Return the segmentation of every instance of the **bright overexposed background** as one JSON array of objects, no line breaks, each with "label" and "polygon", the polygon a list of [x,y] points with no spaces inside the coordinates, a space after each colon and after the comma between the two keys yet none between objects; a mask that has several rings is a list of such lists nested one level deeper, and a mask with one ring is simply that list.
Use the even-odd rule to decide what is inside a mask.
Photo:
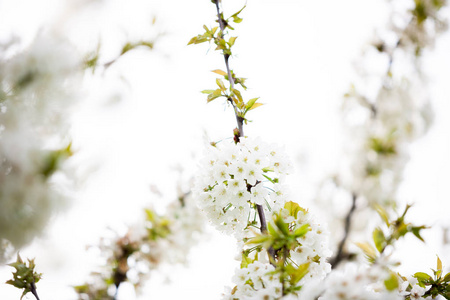
[{"label": "bright overexposed background", "polygon": [[[70,286],[82,283],[96,262],[96,254],[86,250],[86,245],[95,245],[108,227],[119,228],[142,217],[142,208],[150,203],[162,207],[176,196],[176,186],[179,179],[178,167],[184,167],[183,179],[187,182],[195,173],[195,160],[200,157],[205,139],[218,140],[229,137],[236,126],[232,110],[219,99],[208,105],[201,90],[214,88],[215,81],[214,69],[224,69],[223,58],[207,45],[187,46],[188,39],[202,32],[202,25],[214,26],[215,8],[209,0],[162,0],[158,1],[130,0],[86,1],[66,0],[0,0],[0,39],[15,33],[27,43],[41,27],[55,26],[84,52],[94,51],[100,43],[103,63],[115,58],[127,40],[156,39],[155,50],[141,49],[128,53],[106,70],[99,70],[100,76],[86,75],[85,93],[73,115],[73,137],[80,182],[70,207],[52,220],[46,232],[29,247],[21,251],[22,257],[36,257],[37,270],[45,275],[37,287],[41,300],[76,298]],[[247,7],[242,14],[244,21],[235,27],[237,38],[231,65],[238,76],[247,78],[248,97],[260,97],[264,105],[248,115],[252,121],[245,129],[245,134],[285,145],[296,167],[296,172],[290,180],[299,202],[307,204],[313,200],[317,183],[337,167],[342,148],[343,138],[339,109],[342,99],[352,80],[352,64],[377,27],[384,26],[387,20],[386,2],[377,0],[329,0],[317,1],[295,0],[247,0]],[[419,224],[436,225],[437,229],[426,234],[427,245],[407,240],[400,246],[412,259],[404,267],[407,272],[426,271],[435,266],[435,255],[439,254],[446,267],[450,266],[450,257],[441,246],[442,231],[438,226],[449,226],[450,168],[450,57],[450,34],[444,34],[439,39],[432,53],[426,53],[424,65],[430,81],[430,92],[436,116],[434,126],[427,135],[412,146],[410,163],[405,173],[405,181],[400,190],[400,197],[416,204],[410,215]],[[141,299],[218,299],[225,285],[229,284],[237,263],[234,259],[236,251],[233,239],[214,232],[211,228],[211,237],[191,250],[189,267],[165,266],[160,273],[154,271]],[[19,299],[21,293],[10,285],[0,284],[0,299]],[[245,1],[223,0],[226,13],[230,14],[240,9]],[[9,279],[11,267],[0,267],[0,283]],[[151,190],[151,186],[157,187],[164,197],[157,197]],[[123,293],[121,299],[134,299],[132,294]],[[413,253],[421,253],[420,259]]]}]

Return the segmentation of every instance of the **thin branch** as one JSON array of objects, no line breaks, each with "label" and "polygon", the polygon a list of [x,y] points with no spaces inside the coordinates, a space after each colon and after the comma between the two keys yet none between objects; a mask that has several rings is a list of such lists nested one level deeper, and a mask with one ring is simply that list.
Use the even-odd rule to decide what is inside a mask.
[{"label": "thin branch", "polygon": [[30,292],[34,295],[37,300],[41,300],[40,299],[38,296],[36,289],[35,283],[33,282],[31,282],[30,287]]},{"label": "thin branch", "polygon": [[[217,13],[219,25],[221,30],[220,36],[222,39],[226,26],[225,21],[222,14],[220,9],[219,0],[215,0],[214,2],[216,6]],[[243,124],[244,119],[239,115],[236,105],[233,103],[232,99],[228,99],[233,106],[237,123],[239,132],[239,137],[244,137]],[[256,205],[261,225],[260,231],[263,233],[267,232],[267,224],[264,212],[263,206],[258,204]],[[230,55],[226,53],[223,53],[226,69],[227,74],[231,89],[234,89],[234,81],[229,64],[229,59]],[[268,252],[273,261],[275,260],[275,252],[272,246],[268,250]]]},{"label": "thin branch", "polygon": [[[239,115],[237,108],[233,102],[231,98],[227,99],[231,104],[232,105],[234,110],[239,132],[239,137],[244,137],[243,124],[244,119],[240,116]],[[225,21],[220,11],[219,0],[216,0],[215,3],[217,11],[218,20],[221,31],[220,37],[223,38],[225,29],[226,28]],[[230,86],[233,91],[234,88],[234,79],[232,75],[230,66],[229,65],[229,59],[230,55],[225,53],[223,54],[227,73],[229,82],[230,82]]]},{"label": "thin branch", "polygon": [[353,193],[352,196],[352,205],[345,219],[344,235],[340,243],[339,243],[337,255],[330,261],[330,264],[334,267],[336,267],[345,257],[344,248],[346,241],[347,241],[350,230],[352,218],[356,207],[356,201],[357,197],[355,193]]}]

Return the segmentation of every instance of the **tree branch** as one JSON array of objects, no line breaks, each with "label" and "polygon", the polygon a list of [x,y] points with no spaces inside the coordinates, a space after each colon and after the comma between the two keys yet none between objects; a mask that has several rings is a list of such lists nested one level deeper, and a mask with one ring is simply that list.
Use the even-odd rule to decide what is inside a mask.
[{"label": "tree branch", "polygon": [[344,235],[338,247],[338,251],[336,255],[329,263],[333,266],[331,267],[336,267],[345,257],[344,248],[346,241],[347,241],[350,230],[352,218],[356,207],[356,201],[357,197],[355,193],[353,193],[352,196],[352,205],[345,219]]},{"label": "tree branch", "polygon": [[[236,106],[231,99],[228,99],[233,107],[239,132],[239,137],[244,137],[243,124],[244,119],[239,115],[238,111]],[[222,14],[220,9],[219,0],[214,1],[216,7],[219,25],[221,30],[220,37],[223,38],[224,33],[226,26],[226,22],[223,18],[223,14]],[[258,204],[256,205],[259,218],[261,224],[260,231],[263,233],[267,232],[267,224],[264,212],[263,206]],[[229,59],[230,55],[226,53],[223,53],[225,64],[229,82],[230,82],[230,86],[233,91],[235,82],[234,81],[229,64]],[[275,252],[272,246],[268,250],[268,252],[273,261],[275,260]]]},{"label": "tree branch", "polygon": [[[243,125],[244,118],[240,117],[237,108],[233,102],[229,97],[228,101],[232,104],[234,110],[239,132],[239,136],[242,137],[244,136]],[[220,37],[223,39],[225,27],[226,29],[225,21],[221,12],[220,11],[219,0],[215,0],[215,2],[220,30],[221,30]],[[233,78],[229,64],[229,59],[230,55],[226,53],[223,53],[226,70],[231,89],[233,90],[234,88],[234,78]]]}]

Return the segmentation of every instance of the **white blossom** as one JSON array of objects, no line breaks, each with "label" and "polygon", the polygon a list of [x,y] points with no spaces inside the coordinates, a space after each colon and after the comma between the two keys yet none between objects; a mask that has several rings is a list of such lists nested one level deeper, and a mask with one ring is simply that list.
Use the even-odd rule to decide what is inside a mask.
[{"label": "white blossom", "polygon": [[65,168],[62,163],[71,153],[67,135],[69,111],[79,91],[81,68],[81,59],[74,47],[60,37],[48,32],[40,32],[29,46],[10,58],[0,62],[2,66],[0,76],[1,83],[0,100],[0,184],[0,240],[9,240],[15,248],[19,248],[28,243],[43,229],[55,209],[63,207],[66,200],[54,183],[52,174]]},{"label": "white blossom", "polygon": [[239,241],[243,231],[248,225],[247,220],[251,217],[253,204],[264,205],[267,212],[275,202],[280,202],[279,188],[269,180],[277,180],[283,175],[287,175],[291,168],[291,164],[280,147],[262,142],[260,139],[243,138],[236,144],[232,141],[224,140],[209,147],[207,152],[201,163],[195,186],[193,190],[199,206],[206,214],[211,222],[219,229],[229,233],[234,233]]}]

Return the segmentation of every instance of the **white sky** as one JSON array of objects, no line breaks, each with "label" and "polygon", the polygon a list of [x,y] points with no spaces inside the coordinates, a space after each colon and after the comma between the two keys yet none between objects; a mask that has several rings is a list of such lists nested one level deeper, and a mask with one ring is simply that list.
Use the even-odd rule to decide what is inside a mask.
[{"label": "white sky", "polygon": [[[107,225],[114,226],[122,222],[131,223],[140,216],[142,206],[158,199],[149,193],[149,185],[154,183],[171,201],[177,180],[173,168],[179,164],[185,166],[187,179],[193,172],[194,158],[201,154],[204,131],[214,141],[230,136],[235,125],[233,113],[218,100],[206,106],[205,96],[198,91],[211,88],[216,84],[212,69],[223,69],[223,58],[205,45],[185,46],[191,37],[201,32],[202,24],[213,25],[215,7],[207,0],[174,0],[168,1],[110,0],[108,5],[94,4],[78,18],[67,21],[64,5],[78,1],[36,0],[0,0],[0,39],[12,31],[29,39],[38,27],[52,19],[82,50],[95,49],[98,38],[102,38],[102,49],[114,49],[106,53],[105,62],[115,56],[125,41],[155,36],[157,32],[165,32],[154,51],[137,51],[124,57],[104,74],[104,78],[90,82],[91,86],[98,87],[97,92],[85,99],[74,119],[74,141],[79,150],[78,162],[82,171],[97,170],[86,179],[71,208],[53,221],[46,235],[21,252],[23,257],[36,257],[38,271],[44,273],[44,279],[37,285],[41,300],[62,299],[75,299],[69,285],[81,283],[95,261],[85,250],[85,244],[96,244]],[[384,2],[377,0],[308,1],[304,0],[248,0],[243,22],[237,26],[237,39],[231,66],[239,76],[248,78],[248,97],[259,97],[265,105],[248,115],[253,122],[245,127],[245,134],[286,145],[297,167],[297,172],[291,181],[300,201],[310,202],[316,189],[314,185],[338,164],[342,139],[338,112],[342,97],[351,82],[352,61],[358,54],[377,26],[382,26],[386,20]],[[450,154],[449,121],[450,37],[448,33],[440,39],[433,54],[427,57],[426,68],[430,75],[436,122],[428,135],[412,147],[412,158],[400,194],[407,201],[418,203],[410,213],[421,223],[450,225],[447,215],[450,192],[449,184]],[[191,268],[174,267],[165,271],[171,275],[174,285],[162,285],[163,278],[155,274],[149,284],[144,299],[216,299],[233,274],[235,249],[232,239],[219,235],[215,235],[191,253]],[[422,261],[414,260],[408,272],[425,271],[434,266],[436,253],[443,257],[444,265],[450,266],[450,257],[439,251],[438,233],[427,233],[428,248],[410,240],[403,246],[406,252],[416,248],[424,254]],[[20,292],[10,286],[0,284],[1,299],[20,299]],[[244,1],[224,1],[228,14],[238,10]],[[0,269],[0,283],[10,278],[10,268]],[[121,101],[108,101],[114,95],[122,97]],[[157,17],[156,26],[149,25],[153,16]]]}]

